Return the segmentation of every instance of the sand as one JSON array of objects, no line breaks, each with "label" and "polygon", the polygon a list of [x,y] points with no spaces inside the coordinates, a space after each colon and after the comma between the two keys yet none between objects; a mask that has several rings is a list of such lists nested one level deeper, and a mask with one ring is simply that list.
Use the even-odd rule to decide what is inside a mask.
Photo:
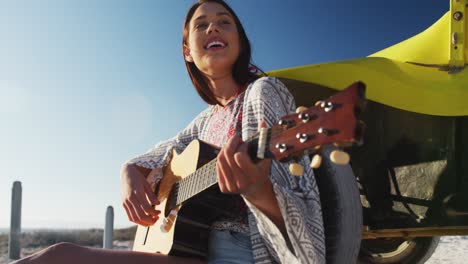
[{"label": "sand", "polygon": [[[439,245],[433,255],[425,264],[463,264],[468,263],[468,236],[453,236],[451,237],[442,237],[440,241]],[[131,246],[132,241],[114,241],[114,248],[118,250],[129,250]],[[41,248],[26,248],[22,250],[22,255],[27,255],[31,253],[43,249]],[[0,264],[8,264],[7,256],[0,256]]]}]

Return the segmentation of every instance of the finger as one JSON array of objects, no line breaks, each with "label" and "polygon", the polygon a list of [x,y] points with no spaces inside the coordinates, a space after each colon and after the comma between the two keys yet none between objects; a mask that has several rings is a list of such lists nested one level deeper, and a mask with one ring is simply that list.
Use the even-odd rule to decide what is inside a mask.
[{"label": "finger", "polygon": [[247,151],[248,151],[248,145],[246,144],[242,144],[238,149],[237,153],[234,155],[233,159],[237,167],[241,170],[247,172],[251,171],[256,169],[256,166],[250,158]]},{"label": "finger", "polygon": [[226,181],[230,183],[231,188],[231,192],[239,192],[239,184],[241,180],[242,182],[243,173],[235,161],[234,157],[237,153],[240,146],[245,145],[239,136],[233,136],[224,149],[225,159],[231,173],[226,175]]},{"label": "finger", "polygon": [[241,138],[239,136],[235,135],[228,141],[228,142],[223,149],[226,155],[226,157],[232,157],[237,150],[239,146],[239,145],[243,143]]},{"label": "finger", "polygon": [[147,225],[152,225],[151,216],[149,217],[148,215],[143,209],[141,205],[142,204],[140,199],[139,199],[137,195],[133,195],[135,196],[130,199],[129,206],[131,208],[134,213],[135,222],[140,224]]},{"label": "finger", "polygon": [[145,219],[141,219],[137,221],[134,223],[138,223],[136,224],[147,227],[150,226],[154,225],[154,223],[158,220]]},{"label": "finger", "polygon": [[[144,217],[139,217],[136,219],[136,223],[137,223],[144,226],[150,226],[154,224],[158,219],[158,218],[153,216],[147,215],[142,216]],[[140,210],[141,212],[141,207]]]},{"label": "finger", "polygon": [[139,220],[142,220],[151,224],[151,225],[159,219],[160,210],[154,210],[153,208],[154,213],[153,215],[153,212],[149,213],[147,212],[148,208],[146,208],[141,205],[140,204],[141,210],[142,208],[145,213],[145,216]]},{"label": "finger", "polygon": [[235,191],[234,186],[231,175],[232,173],[228,164],[226,160],[225,153],[222,151],[218,157],[217,162],[217,166],[218,180],[221,192],[226,193]]},{"label": "finger", "polygon": [[241,189],[241,193],[248,190],[244,188],[247,188],[251,187],[256,184],[261,183],[268,179],[270,174],[271,160],[269,159],[260,160],[258,163],[254,163],[251,159],[247,152],[247,145],[239,147],[239,151],[235,154],[234,158],[239,168],[243,173],[239,176],[239,186],[242,190]]},{"label": "finger", "polygon": [[[160,211],[156,210],[150,203],[146,197],[143,197],[137,196],[138,202],[140,206],[140,208],[142,208],[145,215],[149,215],[153,216],[158,217]],[[148,195],[147,193],[146,195]]]},{"label": "finger", "polygon": [[152,216],[154,218],[159,218],[160,211],[155,209],[155,208],[148,204],[139,204],[146,216]]},{"label": "finger", "polygon": [[220,156],[218,156],[216,168],[217,172],[218,186],[219,184],[220,191],[224,193],[227,192],[226,185],[222,169],[221,168],[222,164],[221,166]]},{"label": "finger", "polygon": [[250,179],[249,176],[251,173],[254,168],[255,170],[255,165],[250,158],[247,151],[248,147],[248,145],[244,143],[244,144],[240,145],[237,151],[232,157],[232,165],[234,173],[236,173],[236,179],[238,183]]},{"label": "finger", "polygon": [[261,170],[265,169],[269,169],[271,165],[271,159],[264,159],[260,160],[256,163],[253,162],[248,153],[248,146],[247,144],[243,144],[239,147],[238,151],[235,156],[235,161],[239,168],[244,171],[249,171],[261,169]]},{"label": "finger", "polygon": [[132,212],[125,202],[124,201],[123,206],[124,208],[130,221],[133,222],[135,222],[134,217]]},{"label": "finger", "polygon": [[[143,187],[143,191],[138,191],[138,190],[134,192],[134,196],[136,200],[136,204],[139,206],[135,206],[136,210],[140,217],[146,217],[144,216],[149,215],[154,218],[158,217],[159,212],[158,211],[154,209],[154,205],[160,203],[157,200],[155,195],[150,185],[147,181],[143,179],[142,183]],[[139,209],[141,208],[143,211],[144,215],[142,215]]]},{"label": "finger", "polygon": [[258,166],[261,170],[265,170],[264,169],[269,171],[271,167],[271,164],[272,160],[270,159],[266,159],[262,160],[255,165]]},{"label": "finger", "polygon": [[135,223],[140,225],[147,226],[151,225],[152,223],[151,221],[147,221],[147,219],[141,219],[138,214],[136,209],[131,202],[128,202],[124,205],[126,205],[127,209],[130,213],[130,220]]},{"label": "finger", "polygon": [[140,218],[136,212],[136,208],[133,206],[129,206],[129,209],[132,213],[132,222],[133,222],[140,225],[147,226],[151,225],[151,223],[146,221],[145,220]]},{"label": "finger", "polygon": [[145,181],[144,183],[143,183],[146,195],[147,199],[148,197],[148,201],[152,206],[156,205],[159,205],[160,203],[152,189],[149,183]]},{"label": "finger", "polygon": [[237,192],[241,194],[244,194],[251,185],[253,182],[251,177],[253,176],[254,177],[255,172],[250,171],[246,170],[246,167],[241,158],[242,154],[240,153],[236,153],[233,158],[235,161],[237,169],[235,170],[236,172],[235,180],[236,186],[238,190]]},{"label": "finger", "polygon": [[230,183],[229,184],[231,187],[231,192],[235,192],[236,193],[240,192],[240,189],[244,182],[246,177],[245,176],[244,172],[239,167],[236,162],[234,156],[238,155],[238,152],[231,157],[227,159],[228,166],[231,173],[227,175],[226,176],[226,181]]}]

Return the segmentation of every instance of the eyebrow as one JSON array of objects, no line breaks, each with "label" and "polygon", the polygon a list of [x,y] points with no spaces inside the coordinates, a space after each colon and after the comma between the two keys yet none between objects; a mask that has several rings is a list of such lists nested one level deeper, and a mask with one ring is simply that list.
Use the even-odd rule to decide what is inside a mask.
[{"label": "eyebrow", "polygon": [[[220,16],[228,16],[232,18],[232,16],[227,12],[219,12],[215,15]],[[200,15],[202,16],[197,17],[194,21],[200,20],[205,18],[208,16],[204,15]]]}]

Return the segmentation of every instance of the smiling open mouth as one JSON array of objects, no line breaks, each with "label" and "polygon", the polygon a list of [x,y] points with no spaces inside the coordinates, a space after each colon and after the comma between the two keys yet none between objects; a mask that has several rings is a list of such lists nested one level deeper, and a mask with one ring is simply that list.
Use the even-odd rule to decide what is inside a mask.
[{"label": "smiling open mouth", "polygon": [[216,49],[223,48],[227,46],[226,43],[219,41],[212,41],[208,43],[205,48],[208,49]]}]

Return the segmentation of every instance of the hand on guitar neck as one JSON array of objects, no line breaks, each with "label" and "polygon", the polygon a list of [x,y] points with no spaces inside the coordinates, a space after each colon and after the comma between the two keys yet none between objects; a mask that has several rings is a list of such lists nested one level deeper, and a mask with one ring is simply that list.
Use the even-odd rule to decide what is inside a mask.
[{"label": "hand on guitar neck", "polygon": [[260,160],[255,164],[249,156],[247,143],[243,142],[239,136],[235,135],[228,142],[218,155],[217,160],[217,170],[219,189],[224,193],[235,193],[240,194],[270,218],[285,235],[286,233],[286,227],[282,216],[274,193],[272,184],[269,177],[271,164],[271,160],[267,159]]},{"label": "hand on guitar neck", "polygon": [[217,168],[218,182],[221,192],[226,193],[230,193],[241,194],[245,197],[253,200],[257,197],[259,192],[263,192],[265,185],[270,184],[269,176],[271,160],[267,159],[261,160],[257,163],[254,163],[251,159],[248,153],[248,146],[239,136],[235,135],[228,142],[220,152],[217,158]]}]

